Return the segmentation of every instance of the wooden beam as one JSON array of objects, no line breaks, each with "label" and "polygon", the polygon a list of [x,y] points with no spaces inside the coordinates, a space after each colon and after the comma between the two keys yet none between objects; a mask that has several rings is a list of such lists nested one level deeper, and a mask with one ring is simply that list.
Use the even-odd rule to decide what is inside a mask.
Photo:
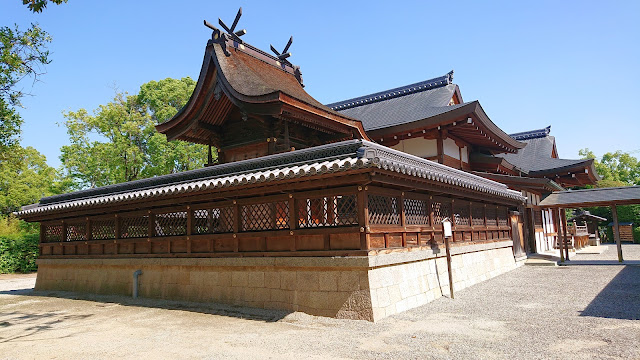
[{"label": "wooden beam", "polygon": [[567,226],[566,213],[566,209],[562,208],[561,211],[561,216],[563,231],[563,239],[565,251],[565,259],[570,261],[568,248],[567,233]]},{"label": "wooden beam", "polygon": [[619,223],[618,219],[617,208],[616,204],[612,204],[611,207],[613,218],[613,223],[614,236],[616,243],[618,256],[618,260],[619,262],[623,262],[623,258],[622,251],[620,235]]}]

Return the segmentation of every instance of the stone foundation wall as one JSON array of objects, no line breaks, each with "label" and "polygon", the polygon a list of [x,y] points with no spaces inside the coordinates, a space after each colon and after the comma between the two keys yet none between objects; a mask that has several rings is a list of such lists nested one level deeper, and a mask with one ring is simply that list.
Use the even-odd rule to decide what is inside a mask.
[{"label": "stone foundation wall", "polygon": [[[110,259],[40,259],[35,290],[58,290],[90,293],[132,295],[133,271],[142,270],[139,280],[139,296],[144,297],[201,302],[212,302],[252,307],[304,312],[313,315],[374,321],[427,303],[449,292],[446,259],[442,251],[421,250],[372,256],[331,258],[313,257],[254,258]],[[493,243],[469,245],[452,248],[452,266],[455,292],[508,271],[516,267],[512,251],[511,240]]]}]

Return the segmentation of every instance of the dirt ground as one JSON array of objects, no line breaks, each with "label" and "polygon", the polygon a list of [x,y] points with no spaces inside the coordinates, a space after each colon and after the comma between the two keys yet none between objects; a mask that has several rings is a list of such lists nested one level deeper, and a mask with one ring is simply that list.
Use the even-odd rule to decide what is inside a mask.
[{"label": "dirt ground", "polygon": [[[441,298],[429,304],[375,323],[314,317],[299,313],[290,314],[233,307],[110,296],[85,295],[61,292],[33,292],[35,275],[0,275],[0,359],[55,359],[132,358],[170,359],[183,358],[210,359],[326,359],[454,359],[554,359],[640,359],[640,266],[592,266],[523,267],[457,293],[455,299]],[[640,245],[625,245],[625,257],[640,259]],[[602,257],[615,256],[615,247],[609,247]]]}]

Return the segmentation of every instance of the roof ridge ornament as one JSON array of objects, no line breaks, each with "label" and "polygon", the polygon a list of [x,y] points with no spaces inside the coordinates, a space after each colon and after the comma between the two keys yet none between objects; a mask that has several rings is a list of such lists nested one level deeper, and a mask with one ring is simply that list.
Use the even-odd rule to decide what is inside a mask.
[{"label": "roof ridge ornament", "polygon": [[270,44],[270,48],[271,50],[276,56],[279,60],[287,64],[291,65],[291,63],[287,60],[292,54],[288,51],[293,41],[293,37],[291,36],[288,42],[282,52],[282,53],[278,52],[273,45]]},{"label": "roof ridge ornament", "polygon": [[232,24],[230,28],[219,18],[218,24],[228,33],[224,33],[206,20],[204,20],[204,25],[209,28],[213,30],[212,36],[212,40],[216,43],[221,44],[226,56],[230,56],[230,54],[226,48],[226,42],[228,38],[234,41],[239,44],[243,44],[243,41],[239,38],[247,33],[246,29],[235,31],[237,25],[242,14],[242,7],[240,7]]},{"label": "roof ridge ornament", "polygon": [[451,70],[450,72],[446,74],[447,78],[448,84],[452,84],[453,82],[453,78],[454,70]]}]

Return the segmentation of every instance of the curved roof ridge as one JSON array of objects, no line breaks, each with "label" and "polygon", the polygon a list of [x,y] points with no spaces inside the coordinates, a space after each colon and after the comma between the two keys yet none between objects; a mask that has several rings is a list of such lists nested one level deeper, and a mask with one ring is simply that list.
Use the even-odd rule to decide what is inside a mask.
[{"label": "curved roof ridge", "polygon": [[550,134],[550,130],[551,126],[550,125],[542,129],[531,130],[527,131],[510,134],[508,135],[517,140],[525,140],[537,138],[542,138],[547,136]]},{"label": "curved roof ridge", "polygon": [[325,105],[334,110],[338,111],[360,106],[366,104],[381,101],[414,93],[428,90],[452,84],[453,82],[453,70],[442,76],[403,86],[362,96],[337,102]]}]

